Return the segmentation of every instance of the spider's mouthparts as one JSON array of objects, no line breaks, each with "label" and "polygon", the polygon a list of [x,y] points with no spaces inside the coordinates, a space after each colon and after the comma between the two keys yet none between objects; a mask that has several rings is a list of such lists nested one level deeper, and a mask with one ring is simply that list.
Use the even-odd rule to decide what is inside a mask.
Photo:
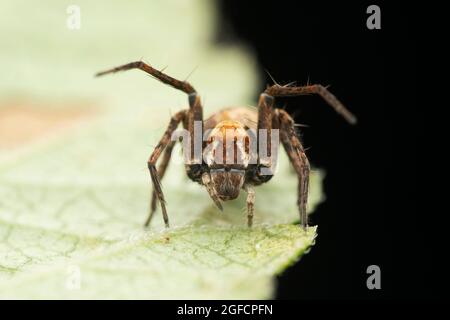
[{"label": "spider's mouthparts", "polygon": [[216,192],[214,190],[210,190],[213,192],[209,192],[209,194],[211,198],[217,207],[220,211],[223,211],[223,208],[221,200],[218,196]]},{"label": "spider's mouthparts", "polygon": [[223,208],[220,200],[216,192],[212,183],[211,178],[209,174],[205,172],[202,176],[202,181],[205,186],[207,191],[209,195],[220,211],[223,211]]},{"label": "spider's mouthparts", "polygon": [[220,211],[223,212],[223,207],[220,201],[218,200],[213,199],[214,202]]}]

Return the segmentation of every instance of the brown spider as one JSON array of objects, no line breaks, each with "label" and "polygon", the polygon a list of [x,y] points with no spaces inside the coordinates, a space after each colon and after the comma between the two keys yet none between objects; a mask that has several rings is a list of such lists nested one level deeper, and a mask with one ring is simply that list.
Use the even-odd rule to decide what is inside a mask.
[{"label": "brown spider", "polygon": [[[274,107],[274,97],[318,94],[351,124],[355,124],[357,120],[334,95],[321,85],[291,86],[281,86],[277,84],[268,87],[260,96],[258,104],[258,111],[243,107],[229,108],[216,113],[204,121],[200,99],[196,91],[188,82],[175,79],[141,61],[137,61],[105,71],[97,73],[96,76],[132,69],[140,69],[164,83],[188,94],[189,109],[180,111],[173,115],[164,134],[148,160],[148,165],[154,189],[152,195],[150,212],[144,226],[148,226],[156,209],[156,198],[160,203],[165,224],[169,228],[169,221],[160,181],[165,174],[176,140],[172,136],[181,122],[189,134],[183,138],[184,148],[188,147],[189,151],[185,150],[186,172],[190,179],[203,185],[218,208],[222,210],[221,202],[237,198],[242,188],[247,192],[247,208],[248,226],[252,227],[255,196],[253,187],[269,181],[273,175],[272,167],[276,160],[276,154],[272,160],[273,145],[281,141],[298,177],[298,204],[301,222],[305,230],[307,226],[307,203],[309,183],[310,166],[303,147],[297,135],[293,118],[285,111]],[[200,148],[200,157],[196,151],[196,137],[200,134],[201,139]],[[157,171],[156,164],[164,150],[163,159]]]}]

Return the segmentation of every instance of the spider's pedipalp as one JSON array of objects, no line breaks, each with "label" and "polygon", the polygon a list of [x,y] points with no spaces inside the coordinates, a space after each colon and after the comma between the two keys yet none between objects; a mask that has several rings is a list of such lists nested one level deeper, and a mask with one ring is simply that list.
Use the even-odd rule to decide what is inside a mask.
[{"label": "spider's pedipalp", "polygon": [[214,186],[211,179],[210,174],[207,172],[206,172],[202,174],[202,182],[206,189],[209,195],[220,211],[223,211],[223,207],[218,196],[216,190],[215,192]]}]

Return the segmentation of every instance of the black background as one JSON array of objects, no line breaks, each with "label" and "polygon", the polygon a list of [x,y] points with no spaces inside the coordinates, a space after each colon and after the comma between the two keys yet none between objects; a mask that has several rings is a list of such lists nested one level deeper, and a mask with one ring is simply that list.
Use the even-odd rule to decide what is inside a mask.
[{"label": "black background", "polygon": [[[309,82],[331,85],[330,90],[359,118],[358,126],[350,126],[317,96],[306,96],[278,100],[277,104],[290,112],[298,123],[310,125],[302,130],[303,142],[313,166],[325,169],[327,173],[324,186],[327,199],[311,217],[310,223],[319,225],[317,244],[309,254],[279,277],[277,295],[280,299],[303,298],[402,298],[435,297],[439,293],[434,290],[428,270],[432,270],[433,260],[427,249],[416,215],[420,195],[415,191],[419,169],[415,151],[418,147],[418,115],[416,107],[416,50],[411,3],[394,5],[383,2],[281,1],[232,1],[222,0],[220,8],[217,44],[239,41],[251,47],[256,54],[260,70],[268,70],[278,83],[285,84],[295,80],[299,85]],[[381,290],[368,290],[366,286],[366,268],[373,263],[381,268]],[[381,30],[370,30],[366,27],[367,7],[376,3],[381,9]],[[262,83],[273,84],[267,74]],[[260,92],[254,92],[256,102]]]}]

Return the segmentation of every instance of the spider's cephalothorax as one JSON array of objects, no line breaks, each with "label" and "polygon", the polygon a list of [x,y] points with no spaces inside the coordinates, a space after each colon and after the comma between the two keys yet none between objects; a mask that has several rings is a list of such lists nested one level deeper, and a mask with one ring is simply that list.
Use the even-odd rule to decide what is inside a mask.
[{"label": "spider's cephalothorax", "polygon": [[[237,198],[244,184],[245,178],[245,171],[248,166],[250,158],[249,136],[241,122],[234,120],[222,120],[214,126],[207,136],[207,141],[206,146],[203,152],[203,157],[208,169],[214,192],[220,201],[231,200]],[[226,115],[226,111],[218,114],[222,116]]]},{"label": "spider's cephalothorax", "polygon": [[[267,169],[271,166],[271,160],[262,154],[271,156],[272,130],[279,130],[279,138],[296,172],[299,181],[297,190],[299,213],[303,227],[307,228],[307,215],[306,211],[309,185],[310,166],[303,147],[297,135],[293,119],[283,110],[274,107],[275,97],[318,94],[351,124],[356,124],[356,119],[343,105],[339,100],[324,87],[320,85],[294,86],[281,86],[277,84],[268,87],[260,96],[257,110],[243,107],[224,109],[204,121],[200,99],[195,90],[188,82],[177,80],[141,61],[137,61],[98,73],[97,76],[132,69],[141,69],[164,83],[184,92],[189,95],[189,109],[180,111],[172,117],[167,129],[148,161],[148,165],[154,189],[152,195],[150,213],[145,225],[148,226],[156,209],[157,201],[161,204],[162,213],[166,227],[170,225],[160,181],[163,177],[171,157],[172,150],[176,141],[170,138],[181,122],[191,136],[193,142],[196,123],[201,123],[207,140],[201,144],[202,152],[199,161],[194,152],[188,154],[192,157],[186,164],[186,172],[189,178],[203,185],[218,208],[222,209],[221,202],[237,198],[242,189],[247,192],[247,206],[248,226],[252,226],[255,195],[253,187],[269,181],[272,175]],[[268,144],[260,144],[260,132],[266,132]],[[162,154],[162,160],[157,170],[155,165]]]}]

